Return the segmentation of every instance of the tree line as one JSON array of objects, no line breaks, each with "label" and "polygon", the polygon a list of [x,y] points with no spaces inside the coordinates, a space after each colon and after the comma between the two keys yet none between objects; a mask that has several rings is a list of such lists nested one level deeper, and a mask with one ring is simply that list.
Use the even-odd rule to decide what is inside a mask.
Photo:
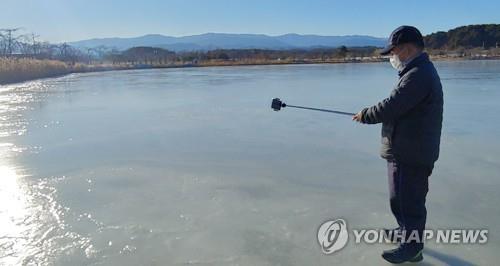
[{"label": "tree line", "polygon": [[[56,44],[40,41],[39,36],[33,33],[25,34],[21,28],[0,29],[0,57],[44,59],[58,60],[71,64],[82,63],[92,65],[105,64],[124,64],[136,66],[183,64],[198,64],[224,62],[229,63],[233,62],[254,63],[274,61],[279,62],[325,61],[323,62],[342,60],[346,61],[359,60],[359,58],[374,58],[378,57],[377,47],[320,47],[309,49],[270,50],[266,49],[219,49],[207,51],[191,51],[175,52],[157,47],[135,47],[122,51],[107,47],[78,48],[70,46],[66,43]],[[500,24],[484,24],[459,27],[446,32],[437,32],[424,37],[427,48],[442,53],[447,50],[470,49],[483,49],[500,48]]]},{"label": "tree line", "polygon": [[163,65],[177,63],[187,63],[196,64],[211,61],[252,61],[285,60],[291,61],[310,60],[327,60],[374,56],[376,47],[347,47],[343,46],[336,48],[321,47],[310,49],[275,50],[261,49],[220,49],[205,51],[191,51],[175,52],[157,47],[135,47],[122,51],[103,46],[90,48],[76,48],[66,43],[54,44],[38,40],[39,36],[33,33],[23,34],[21,28],[12,28],[10,29],[0,29],[0,57],[44,59],[57,60],[73,64],[77,63],[96,64],[108,63],[113,64],[152,65]]},{"label": "tree line", "polygon": [[287,50],[249,49],[219,49],[207,51],[196,51],[174,52],[165,49],[153,47],[134,47],[121,52],[116,51],[105,55],[104,60],[117,64],[121,63],[158,65],[176,63],[183,63],[199,64],[205,62],[221,62],[226,61],[230,62],[259,61],[282,61],[321,60],[330,60],[351,58],[368,57],[375,55],[376,47],[357,47],[349,48],[342,46],[338,48],[293,49]]},{"label": "tree line", "polygon": [[447,32],[441,31],[428,35],[424,37],[425,43],[427,48],[432,49],[450,50],[463,49],[484,48],[482,49],[500,48],[500,24],[482,24],[480,25],[472,25],[459,27],[448,31]]},{"label": "tree line", "polygon": [[33,33],[29,34],[21,34],[21,28],[10,28],[8,29],[0,29],[0,57],[21,58],[50,59],[76,63],[75,62],[83,60],[83,53],[77,49],[65,43],[59,44],[52,44],[48,42],[43,42],[38,39],[40,36]]}]

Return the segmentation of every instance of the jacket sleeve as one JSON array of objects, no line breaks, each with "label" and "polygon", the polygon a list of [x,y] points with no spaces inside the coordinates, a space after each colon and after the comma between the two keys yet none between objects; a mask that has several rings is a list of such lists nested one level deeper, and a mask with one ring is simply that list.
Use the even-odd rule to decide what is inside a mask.
[{"label": "jacket sleeve", "polygon": [[430,86],[425,86],[425,77],[421,77],[418,73],[408,73],[408,76],[404,78],[398,86],[392,91],[390,96],[373,106],[362,110],[362,115],[361,122],[363,123],[372,124],[395,121],[414,107],[428,95]]}]

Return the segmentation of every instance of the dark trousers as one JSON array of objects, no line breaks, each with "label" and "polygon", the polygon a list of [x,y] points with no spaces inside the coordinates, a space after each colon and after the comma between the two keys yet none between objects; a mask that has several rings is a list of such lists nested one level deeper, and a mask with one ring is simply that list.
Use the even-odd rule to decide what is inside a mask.
[{"label": "dark trousers", "polygon": [[425,226],[427,213],[425,205],[428,188],[428,179],[432,172],[433,167],[429,166],[418,166],[406,164],[395,160],[393,161],[388,161],[388,176],[390,196],[390,204],[392,212],[395,217],[400,228],[403,230],[405,239],[409,240],[412,232],[417,231],[412,234],[418,234],[418,241],[411,241],[405,245],[412,248],[419,249],[423,249],[423,233]]}]

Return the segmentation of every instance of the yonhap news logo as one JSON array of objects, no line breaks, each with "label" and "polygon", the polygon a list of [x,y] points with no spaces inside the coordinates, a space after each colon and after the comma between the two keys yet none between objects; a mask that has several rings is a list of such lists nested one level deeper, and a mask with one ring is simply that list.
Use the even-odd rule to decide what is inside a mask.
[{"label": "yonhap news logo", "polygon": [[438,229],[434,230],[428,229],[419,234],[417,230],[409,231],[404,230],[394,231],[390,231],[382,229],[354,229],[348,230],[347,221],[343,219],[333,219],[324,222],[319,226],[317,234],[317,239],[323,253],[326,254],[332,254],[344,248],[349,240],[350,234],[354,239],[355,244],[364,243],[368,244],[385,243],[401,243],[416,242],[423,243],[432,241],[438,244],[486,244],[488,240],[488,229]]},{"label": "yonhap news logo", "polygon": [[331,220],[325,222],[319,227],[317,237],[323,253],[326,254],[331,254],[342,249],[346,245],[348,241],[348,237],[347,224],[345,220],[341,219],[337,219],[335,220]]}]

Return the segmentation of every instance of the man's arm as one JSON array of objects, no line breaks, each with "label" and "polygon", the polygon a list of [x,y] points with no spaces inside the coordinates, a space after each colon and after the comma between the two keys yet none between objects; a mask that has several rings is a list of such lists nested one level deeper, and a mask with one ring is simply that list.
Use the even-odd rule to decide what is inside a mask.
[{"label": "man's arm", "polygon": [[411,75],[403,81],[397,88],[393,90],[390,96],[372,107],[365,108],[356,115],[352,119],[362,123],[373,124],[392,121],[396,120],[414,107],[428,95],[430,86],[426,86],[423,77],[419,77],[416,75]]}]

